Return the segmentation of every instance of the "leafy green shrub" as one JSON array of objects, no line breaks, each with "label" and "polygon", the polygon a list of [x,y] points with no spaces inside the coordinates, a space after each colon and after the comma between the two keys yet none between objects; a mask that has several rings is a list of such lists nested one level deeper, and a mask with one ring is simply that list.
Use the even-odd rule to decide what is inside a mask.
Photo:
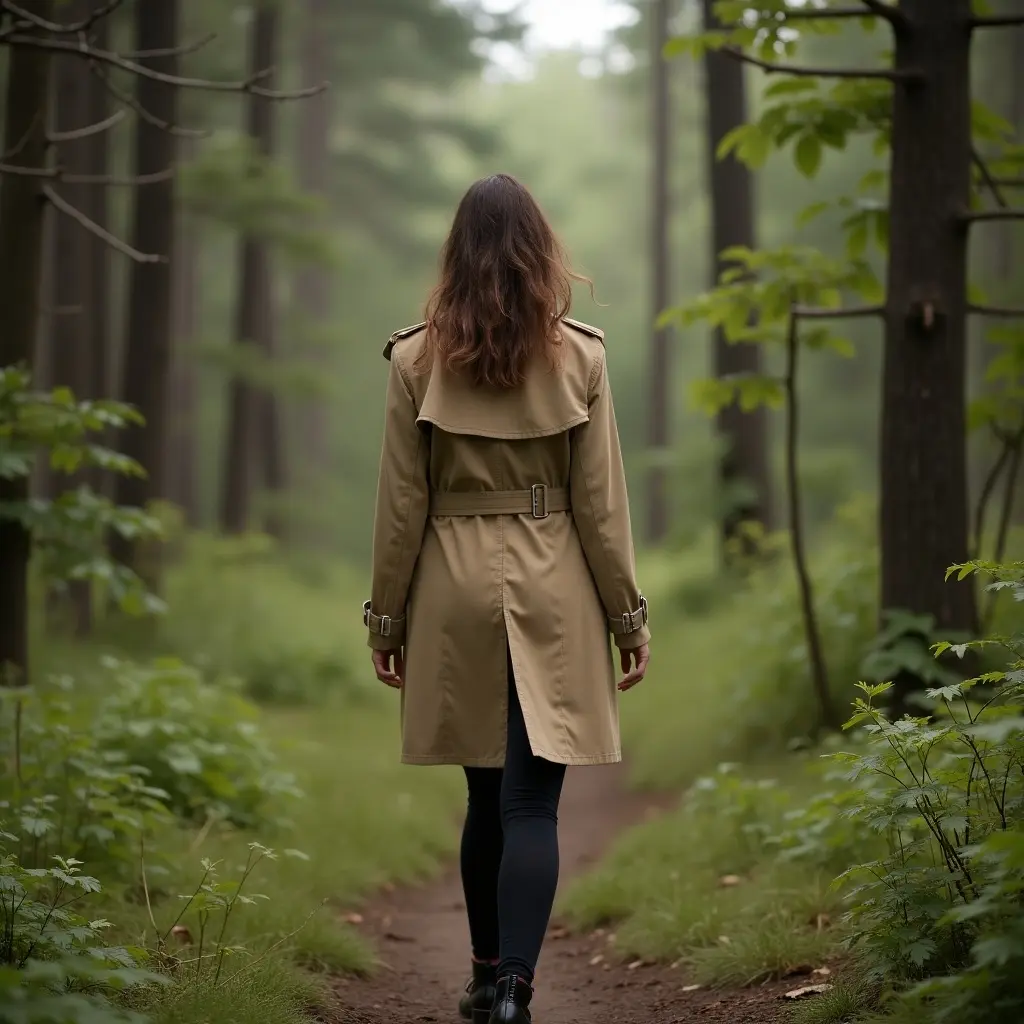
[{"label": "leafy green shrub", "polygon": [[[50,583],[62,585],[68,581],[91,581],[130,614],[159,612],[164,608],[135,572],[110,560],[105,543],[111,531],[132,540],[160,537],[160,523],[141,509],[119,506],[87,485],[81,485],[52,499],[42,498],[4,504],[0,516],[20,521],[31,534],[37,571]],[[78,401],[67,387],[33,391],[30,373],[19,367],[0,367],[0,478],[12,480],[29,476],[42,451],[53,473],[68,475],[95,467],[114,474],[133,476],[145,474],[138,462],[99,443],[104,432],[142,423],[137,410],[115,401]]]},{"label": "leafy green shrub", "polygon": [[[853,941],[867,979],[896,987],[903,1010],[916,1006],[929,1020],[1010,1024],[1024,1017],[1024,636],[1002,636],[958,644],[938,643],[934,655],[960,655],[996,647],[1010,658],[1007,668],[925,691],[933,706],[929,715],[890,720],[874,703],[891,689],[891,683],[863,684],[848,729],[859,725],[866,741],[860,750],[832,755],[845,766],[850,789],[840,811],[846,822],[877,835],[878,855],[858,862],[836,879],[846,890]],[[959,568],[961,577],[980,572],[995,576],[995,589],[1009,589],[1018,600],[1024,599],[1024,564],[970,563]]]},{"label": "leafy green shrub", "polygon": [[101,892],[100,882],[80,873],[81,861],[54,855],[54,865],[47,868],[24,868],[8,844],[22,845],[24,838],[7,831],[0,831],[0,1023],[5,1024],[135,1024],[143,1019],[114,1005],[109,997],[112,993],[166,982],[166,978],[142,967],[147,957],[142,949],[105,945],[101,937],[108,924],[105,920],[87,920],[78,910],[82,902]]},{"label": "leafy green shrub", "polygon": [[198,672],[174,661],[158,661],[146,666],[107,659],[102,669],[102,695],[95,699],[80,691],[69,677],[56,678],[45,688],[0,691],[0,712],[14,728],[0,731],[0,758],[12,768],[0,781],[0,792],[19,830],[21,862],[37,867],[59,852],[124,866],[136,863],[141,838],[173,814],[188,820],[219,819],[244,827],[264,823],[276,809],[277,798],[298,794],[292,776],[276,769],[274,754],[259,730],[257,709],[226,687],[205,684]]},{"label": "leafy green shrub", "polygon": [[11,727],[0,729],[0,761],[8,768],[0,778],[0,803],[18,836],[18,858],[26,868],[43,868],[59,853],[95,861],[131,863],[138,853],[139,837],[169,816],[167,792],[152,785],[146,767],[133,763],[124,751],[98,743],[70,677],[56,678],[48,688],[0,689],[0,716]]},{"label": "leafy green shrub", "polygon": [[145,770],[148,783],[166,794],[166,805],[178,816],[189,819],[221,818],[242,828],[264,823],[277,797],[299,795],[291,775],[275,769],[276,758],[258,727],[258,710],[224,684],[215,687],[206,683],[198,671],[168,658],[144,666],[110,660],[105,663],[113,684],[109,693],[99,701],[90,730],[98,746]]}]

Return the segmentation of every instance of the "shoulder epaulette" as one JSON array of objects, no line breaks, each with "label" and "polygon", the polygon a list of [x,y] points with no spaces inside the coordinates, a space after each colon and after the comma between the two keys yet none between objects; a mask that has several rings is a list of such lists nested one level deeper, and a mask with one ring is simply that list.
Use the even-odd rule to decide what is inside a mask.
[{"label": "shoulder epaulette", "polygon": [[568,317],[564,317],[563,321],[572,327],[586,334],[603,342],[604,340],[604,332],[600,329]]},{"label": "shoulder epaulette", "polygon": [[383,355],[385,359],[390,360],[394,345],[399,341],[416,333],[428,325],[425,321],[418,324],[407,327],[395,332],[390,338],[383,351]]}]

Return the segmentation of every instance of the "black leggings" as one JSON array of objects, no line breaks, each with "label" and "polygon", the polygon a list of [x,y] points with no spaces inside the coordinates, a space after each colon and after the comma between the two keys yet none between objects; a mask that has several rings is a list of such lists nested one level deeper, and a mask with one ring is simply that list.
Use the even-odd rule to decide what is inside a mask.
[{"label": "black leggings", "polygon": [[512,664],[508,663],[509,703],[505,768],[465,768],[469,791],[468,808],[461,842],[461,870],[474,958],[483,961],[499,960],[498,975],[514,974],[531,984],[554,900],[559,870],[557,811],[566,766],[533,756],[514,682]]}]

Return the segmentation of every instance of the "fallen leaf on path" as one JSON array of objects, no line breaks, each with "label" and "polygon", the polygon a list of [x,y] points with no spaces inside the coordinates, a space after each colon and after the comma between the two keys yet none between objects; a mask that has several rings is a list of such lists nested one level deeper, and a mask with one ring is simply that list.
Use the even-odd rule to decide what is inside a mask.
[{"label": "fallen leaf on path", "polygon": [[171,935],[175,937],[181,944],[190,945],[193,941],[189,928],[183,925],[175,925],[171,930]]},{"label": "fallen leaf on path", "polygon": [[701,985],[697,984],[690,984],[682,986],[681,992],[688,993],[701,989]]},{"label": "fallen leaf on path", "polygon": [[570,932],[568,928],[564,926],[557,926],[550,929],[548,936],[550,939],[555,940],[563,939],[569,936]]},{"label": "fallen leaf on path", "polygon": [[351,925],[357,925],[362,924],[364,920],[363,915],[357,912],[350,912],[344,916],[344,920]]},{"label": "fallen leaf on path", "polygon": [[719,878],[719,885],[723,887],[733,887],[742,884],[743,880],[741,876],[733,874],[727,874]]},{"label": "fallen leaf on path", "polygon": [[412,937],[389,931],[384,933],[384,938],[389,941],[396,942],[412,942],[416,941]]},{"label": "fallen leaf on path", "polygon": [[602,965],[602,969],[605,971],[610,971],[611,969],[611,964],[606,962]]},{"label": "fallen leaf on path", "polygon": [[616,933],[612,932],[607,937],[607,941],[609,945],[615,945],[617,938]]},{"label": "fallen leaf on path", "polygon": [[591,966],[596,966],[601,963],[604,959],[604,954],[599,953],[591,958],[589,962]]},{"label": "fallen leaf on path", "polygon": [[390,882],[386,882],[381,886],[381,890],[386,893],[391,894],[396,891],[396,886]]},{"label": "fallen leaf on path", "polygon": [[813,974],[821,976],[829,976],[832,972],[830,968],[826,966],[824,966],[814,969]]},{"label": "fallen leaf on path", "polygon": [[644,960],[636,960],[627,965],[627,970],[632,971],[636,970],[644,965]]},{"label": "fallen leaf on path", "polygon": [[829,984],[823,983],[813,985],[805,986],[795,989],[789,991],[784,994],[784,998],[788,1000],[797,1000],[809,996],[822,994],[831,990],[832,986]]}]

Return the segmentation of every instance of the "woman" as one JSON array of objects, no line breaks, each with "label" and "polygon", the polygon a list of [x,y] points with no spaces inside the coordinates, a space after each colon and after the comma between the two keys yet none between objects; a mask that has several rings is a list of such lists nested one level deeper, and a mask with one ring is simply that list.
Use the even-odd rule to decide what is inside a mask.
[{"label": "woman", "polygon": [[372,594],[363,609],[377,678],[402,693],[403,761],[414,764],[456,764],[464,766],[469,796],[461,849],[461,868],[472,943],[473,976],[459,1010],[476,1024],[522,1024],[528,1020],[534,972],[554,899],[558,873],[557,809],[566,766],[620,761],[616,684],[607,635],[611,633],[621,653],[621,692],[643,680],[649,657],[646,603],[637,588],[625,481],[600,330],[568,319],[573,275],[544,216],[526,188],[505,174],[475,182],[462,200],[442,254],[440,281],[428,302],[426,323],[397,332],[384,350],[390,364],[374,533]]}]

